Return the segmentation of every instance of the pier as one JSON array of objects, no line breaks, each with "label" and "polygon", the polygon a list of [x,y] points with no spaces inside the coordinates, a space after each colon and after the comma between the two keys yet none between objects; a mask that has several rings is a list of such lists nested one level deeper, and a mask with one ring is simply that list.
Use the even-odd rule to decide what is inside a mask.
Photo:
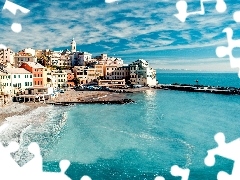
[{"label": "pier", "polygon": [[240,88],[230,87],[218,87],[220,86],[214,87],[210,86],[196,85],[178,84],[161,84],[157,86],[155,86],[155,89],[173,90],[181,91],[192,92],[197,92],[212,93],[216,94],[233,95],[240,95]]}]

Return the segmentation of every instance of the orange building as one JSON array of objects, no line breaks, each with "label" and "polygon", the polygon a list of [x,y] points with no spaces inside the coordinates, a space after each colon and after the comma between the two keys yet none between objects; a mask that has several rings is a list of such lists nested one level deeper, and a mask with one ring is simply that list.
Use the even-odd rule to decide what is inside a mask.
[{"label": "orange building", "polygon": [[66,70],[67,76],[67,85],[68,87],[72,87],[75,86],[74,81],[73,82],[74,77],[75,77],[73,72],[70,70]]},{"label": "orange building", "polygon": [[45,83],[46,79],[45,74],[46,67],[45,67],[38,63],[30,62],[24,62],[21,66],[21,68],[23,68],[32,73],[33,75],[33,87],[45,87]]}]

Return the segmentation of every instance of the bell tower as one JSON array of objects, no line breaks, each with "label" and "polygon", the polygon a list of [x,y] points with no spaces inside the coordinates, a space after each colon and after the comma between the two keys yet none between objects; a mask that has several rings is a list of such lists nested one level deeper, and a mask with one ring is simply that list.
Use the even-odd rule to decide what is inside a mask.
[{"label": "bell tower", "polygon": [[76,42],[73,37],[71,44],[71,51],[72,53],[76,52]]}]

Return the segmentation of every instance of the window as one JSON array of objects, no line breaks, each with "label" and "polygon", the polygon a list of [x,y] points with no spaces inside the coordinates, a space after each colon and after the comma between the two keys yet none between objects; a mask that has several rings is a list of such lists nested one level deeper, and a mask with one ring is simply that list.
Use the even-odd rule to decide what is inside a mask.
[{"label": "window", "polygon": [[16,75],[14,75],[14,78],[16,78]]},{"label": "window", "polygon": [[32,82],[30,82],[30,86],[32,86]]},{"label": "window", "polygon": [[27,83],[28,82],[25,82],[25,86],[28,86]]},{"label": "window", "polygon": [[32,75],[30,75],[30,78],[32,78]]},{"label": "window", "polygon": [[20,75],[18,75],[18,78],[20,78]]}]

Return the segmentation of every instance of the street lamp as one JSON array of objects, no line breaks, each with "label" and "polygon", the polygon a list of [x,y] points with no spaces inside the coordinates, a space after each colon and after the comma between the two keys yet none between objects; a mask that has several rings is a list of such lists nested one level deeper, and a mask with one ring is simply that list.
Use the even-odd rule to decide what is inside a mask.
[{"label": "street lamp", "polygon": [[196,80],[195,81],[197,85],[197,88],[199,86],[198,82],[200,81]]}]

